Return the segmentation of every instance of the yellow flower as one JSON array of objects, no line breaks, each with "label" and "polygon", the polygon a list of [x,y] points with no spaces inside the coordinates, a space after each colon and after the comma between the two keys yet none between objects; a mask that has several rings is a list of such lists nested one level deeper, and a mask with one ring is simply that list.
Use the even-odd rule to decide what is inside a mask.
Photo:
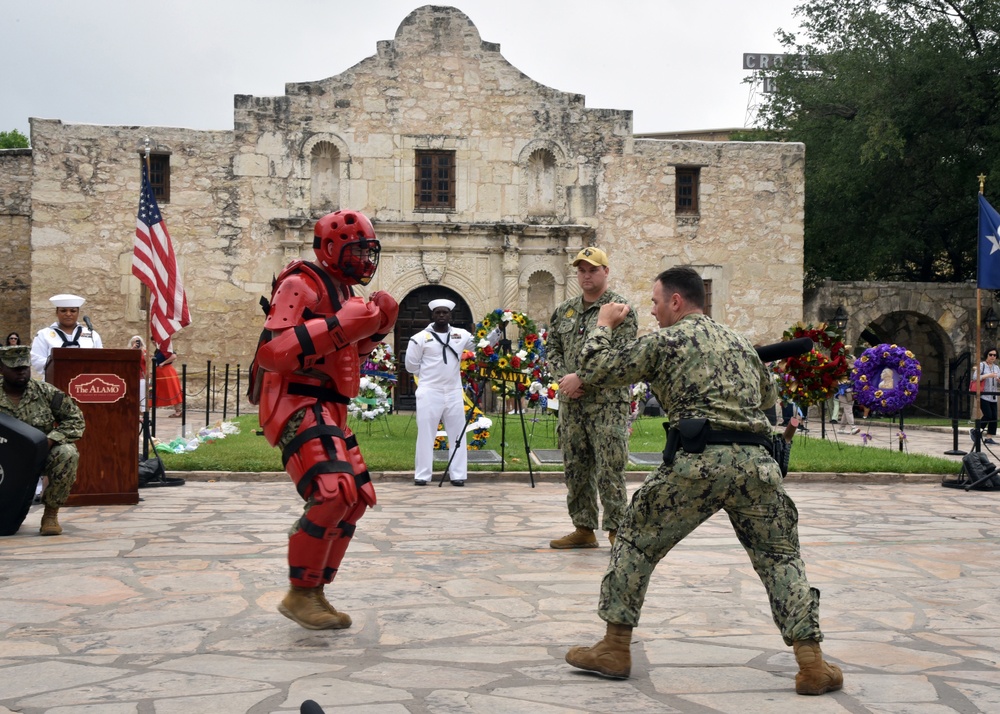
[{"label": "yellow flower", "polygon": [[863,383],[867,383],[868,379],[867,375],[861,375],[859,379],[859,381]]},{"label": "yellow flower", "polygon": [[908,349],[905,353],[906,357],[912,359],[914,356],[914,354],[909,350]]},{"label": "yellow flower", "polygon": [[481,339],[486,337],[488,333],[486,329],[482,328],[477,331],[476,335]]},{"label": "yellow flower", "polygon": [[498,359],[498,367],[502,369],[507,367],[509,363],[508,362],[507,358],[503,357],[502,357]]},{"label": "yellow flower", "polygon": [[919,378],[915,375],[909,378],[910,383],[915,384],[918,382]]},{"label": "yellow flower", "polygon": [[869,357],[867,355],[863,355],[860,359],[861,362],[867,362],[869,361]]},{"label": "yellow flower", "polygon": [[874,394],[875,398],[880,398],[883,396],[884,392],[881,390],[876,390]]}]

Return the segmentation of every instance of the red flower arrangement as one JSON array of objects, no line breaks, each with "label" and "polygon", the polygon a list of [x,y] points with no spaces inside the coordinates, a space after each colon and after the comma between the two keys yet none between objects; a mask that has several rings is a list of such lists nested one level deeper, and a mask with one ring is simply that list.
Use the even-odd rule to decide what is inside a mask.
[{"label": "red flower arrangement", "polygon": [[782,378],[781,396],[803,407],[823,402],[834,395],[841,380],[847,375],[849,370],[846,348],[837,331],[829,331],[826,322],[815,326],[799,322],[784,332],[783,339],[790,340],[807,336],[817,345],[808,353],[787,359],[782,366],[775,369]]}]

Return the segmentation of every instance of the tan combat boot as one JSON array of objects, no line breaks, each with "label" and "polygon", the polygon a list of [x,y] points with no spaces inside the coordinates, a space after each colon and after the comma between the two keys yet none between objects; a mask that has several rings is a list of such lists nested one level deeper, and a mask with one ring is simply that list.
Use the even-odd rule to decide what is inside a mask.
[{"label": "tan combat boot", "polygon": [[843,683],[843,675],[839,667],[824,661],[819,643],[814,640],[806,640],[793,643],[795,657],[800,669],[796,677],[796,693],[802,695],[820,695],[827,692],[841,690]]},{"label": "tan combat boot", "polygon": [[321,604],[332,614],[339,618],[343,624],[334,629],[341,629],[350,627],[352,623],[352,620],[348,614],[337,611],[325,596],[323,586],[318,587],[318,594],[317,596]]},{"label": "tan combat boot", "polygon": [[60,535],[63,531],[58,521],[58,507],[54,507],[45,505],[40,527],[40,534],[44,536],[55,535]]},{"label": "tan combat boot", "polygon": [[282,614],[305,628],[314,630],[329,629],[342,629],[350,626],[351,620],[346,614],[338,613],[331,607],[324,605],[325,600],[322,596],[322,589],[292,586],[278,607],[278,611]]},{"label": "tan combat boot", "polygon": [[616,530],[609,530],[608,533],[608,538],[610,545],[614,546],[616,540],[617,532]]},{"label": "tan combat boot", "polygon": [[554,549],[593,548],[598,547],[598,543],[593,530],[589,528],[577,527],[575,531],[563,537],[550,542],[550,547]]},{"label": "tan combat boot", "polygon": [[602,640],[592,647],[572,647],[564,658],[567,663],[577,668],[598,673],[609,678],[624,679],[629,678],[631,665],[630,647],[632,626],[608,623],[606,635]]}]

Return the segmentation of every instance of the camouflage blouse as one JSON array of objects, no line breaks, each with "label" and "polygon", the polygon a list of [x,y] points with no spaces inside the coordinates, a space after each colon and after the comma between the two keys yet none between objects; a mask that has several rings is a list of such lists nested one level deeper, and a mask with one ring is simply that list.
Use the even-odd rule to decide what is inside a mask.
[{"label": "camouflage blouse", "polygon": [[82,437],[85,427],[85,420],[81,410],[71,397],[64,395],[54,414],[52,409],[53,399],[61,391],[50,384],[33,379],[28,382],[25,392],[16,405],[2,389],[3,381],[0,377],[0,412],[4,412],[25,423],[45,433],[47,438],[58,444],[75,442]]},{"label": "camouflage blouse", "polygon": [[[627,299],[608,289],[597,301],[585,308],[581,296],[567,300],[556,309],[551,318],[546,348],[548,367],[553,378],[557,380],[568,374],[575,372],[584,381],[584,396],[581,401],[604,402],[625,402],[629,400],[627,385],[619,389],[587,390],[591,382],[580,373],[581,355],[584,344],[596,328],[597,318],[601,306],[610,302],[628,304]],[[613,346],[621,346],[636,337],[638,324],[633,309],[609,338]]]},{"label": "camouflage blouse", "polygon": [[758,357],[752,345],[745,337],[702,314],[692,314],[684,317],[673,325],[631,341],[617,349],[612,346],[614,335],[610,328],[599,326],[584,344],[579,374],[586,383],[607,386],[627,385],[646,380],[672,424],[681,418],[707,418],[716,429],[730,429],[770,435],[771,427],[763,411],[775,403],[777,396],[773,378]]}]

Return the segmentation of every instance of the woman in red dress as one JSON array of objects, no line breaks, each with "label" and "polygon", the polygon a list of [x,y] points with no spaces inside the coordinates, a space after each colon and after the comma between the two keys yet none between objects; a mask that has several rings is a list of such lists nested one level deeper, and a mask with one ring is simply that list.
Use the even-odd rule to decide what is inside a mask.
[{"label": "woman in red dress", "polygon": [[155,407],[173,406],[173,412],[167,417],[176,418],[182,416],[182,406],[183,396],[180,379],[176,370],[172,365],[178,356],[168,350],[162,351],[158,347],[153,357],[156,364],[156,394]]}]

